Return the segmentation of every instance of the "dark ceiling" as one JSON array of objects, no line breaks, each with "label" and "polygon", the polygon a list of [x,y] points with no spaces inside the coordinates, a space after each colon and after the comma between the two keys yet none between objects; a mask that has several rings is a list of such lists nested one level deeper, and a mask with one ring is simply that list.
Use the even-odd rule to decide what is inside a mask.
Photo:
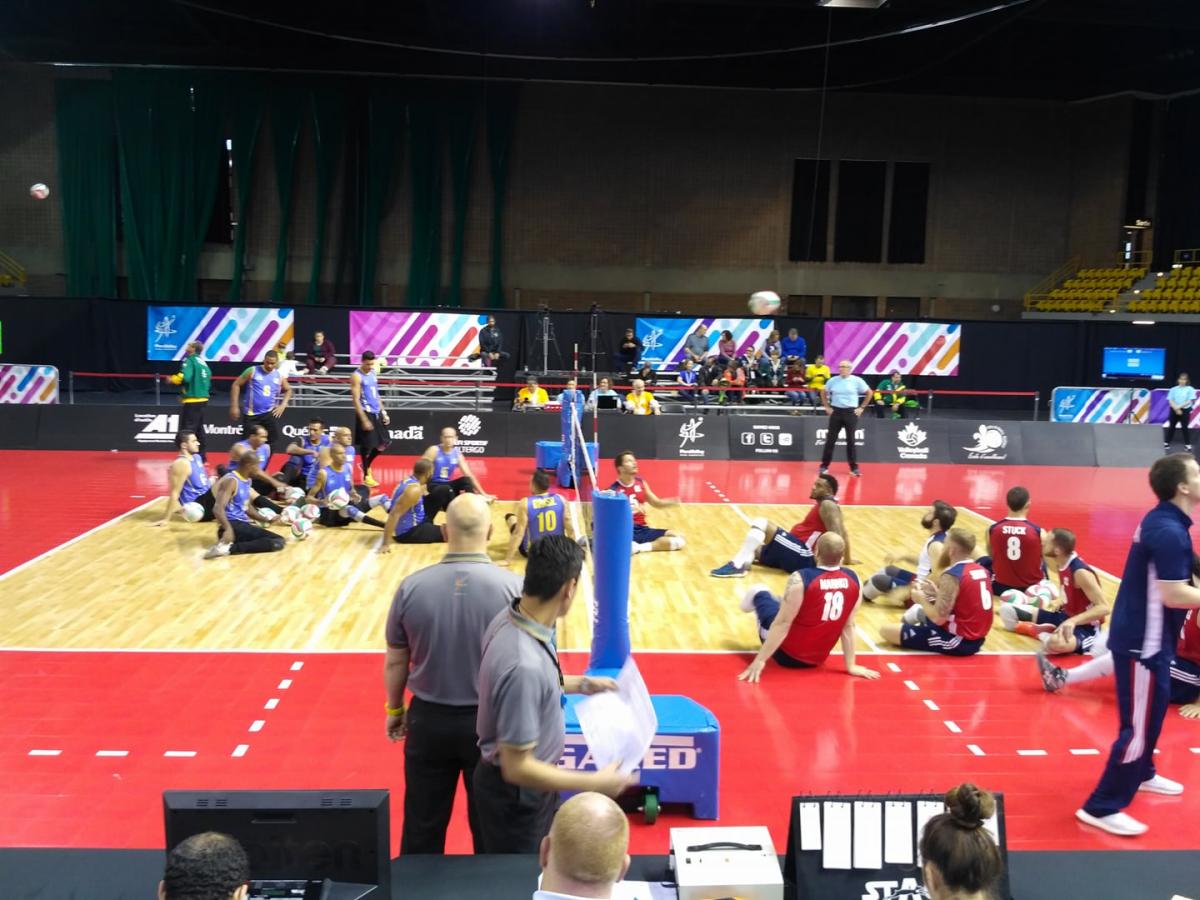
[{"label": "dark ceiling", "polygon": [[850,89],[896,92],[1077,99],[1128,91],[1171,95],[1200,88],[1200,3],[1195,0],[892,0],[879,10],[827,9],[810,0],[343,0],[316,4],[305,0],[0,0],[0,59],[29,62],[173,65],[673,85],[703,85],[801,90]]}]

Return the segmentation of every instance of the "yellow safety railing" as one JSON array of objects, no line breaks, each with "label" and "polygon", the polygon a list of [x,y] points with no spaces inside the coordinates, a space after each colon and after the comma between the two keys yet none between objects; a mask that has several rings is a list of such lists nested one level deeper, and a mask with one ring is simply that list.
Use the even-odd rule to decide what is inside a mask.
[{"label": "yellow safety railing", "polygon": [[17,260],[0,250],[0,286],[11,286],[15,284],[25,285],[27,276],[25,268]]},{"label": "yellow safety railing", "polygon": [[1076,256],[1067,261],[1031,288],[1025,295],[1025,309],[1033,309],[1037,300],[1045,296],[1057,285],[1076,272],[1080,266],[1080,258]]}]

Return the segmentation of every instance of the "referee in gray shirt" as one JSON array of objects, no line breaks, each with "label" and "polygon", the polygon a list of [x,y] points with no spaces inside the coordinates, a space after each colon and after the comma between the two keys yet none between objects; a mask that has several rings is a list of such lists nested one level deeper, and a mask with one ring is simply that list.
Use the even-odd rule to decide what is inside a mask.
[{"label": "referee in gray shirt", "polygon": [[562,674],[555,643],[555,623],[570,610],[582,568],[583,550],[566,536],[550,535],[533,542],[529,550],[521,596],[493,620],[485,634],[479,673],[479,705],[477,728],[481,758],[474,775],[476,809],[484,853],[537,853],[542,839],[549,831],[561,791],[594,791],[615,796],[634,781],[634,776],[620,774],[616,763],[598,772],[570,771],[557,767],[565,744],[564,693],[590,694],[617,688],[613,679]]},{"label": "referee in gray shirt", "polygon": [[[405,738],[405,788],[401,854],[444,853],[446,832],[460,775],[467,791],[469,823],[476,852],[481,852],[480,833],[473,797],[472,775],[479,758],[475,727],[478,702],[477,688],[482,638],[490,622],[521,594],[520,576],[492,564],[485,551],[490,529],[490,510],[480,495],[465,493],[452,500],[446,512],[447,552],[440,563],[419,570],[403,580],[394,597],[386,622],[387,656],[385,668],[387,733],[393,742]],[[410,707],[404,708],[405,687],[414,695]]]}]

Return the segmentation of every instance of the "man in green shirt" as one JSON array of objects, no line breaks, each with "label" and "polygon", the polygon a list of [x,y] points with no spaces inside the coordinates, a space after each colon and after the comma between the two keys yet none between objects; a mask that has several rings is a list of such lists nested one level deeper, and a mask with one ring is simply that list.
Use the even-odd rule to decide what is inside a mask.
[{"label": "man in green shirt", "polygon": [[202,356],[203,344],[197,340],[186,345],[186,355],[182,361],[180,372],[170,377],[171,384],[180,385],[181,407],[179,422],[179,432],[190,431],[196,435],[199,443],[199,456],[206,461],[205,451],[206,445],[204,426],[204,412],[208,404],[212,378],[210,368]]},{"label": "man in green shirt", "polygon": [[877,418],[884,418],[886,411],[890,410],[890,419],[902,419],[905,415],[905,410],[909,399],[906,393],[907,389],[899,372],[894,370],[889,376],[878,384],[875,391],[873,404]]}]

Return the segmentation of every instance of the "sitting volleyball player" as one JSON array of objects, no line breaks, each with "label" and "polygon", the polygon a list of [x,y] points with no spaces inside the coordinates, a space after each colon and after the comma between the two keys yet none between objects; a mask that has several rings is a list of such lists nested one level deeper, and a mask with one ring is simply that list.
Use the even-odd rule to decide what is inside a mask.
[{"label": "sitting volleyball player", "polygon": [[823,533],[830,532],[838,534],[844,542],[846,565],[852,564],[849,540],[836,497],[838,482],[834,476],[824,473],[817,476],[810,491],[810,499],[814,500],[814,505],[804,519],[787,531],[760,518],[753,520],[741,547],[729,562],[709,573],[714,577],[744,577],[753,562],[790,573],[814,566],[812,549]]},{"label": "sitting volleyball player", "polygon": [[981,649],[993,619],[990,573],[974,561],[975,536],[965,529],[957,527],[950,530],[944,542],[943,556],[938,567],[944,570],[935,583],[927,579],[914,583],[911,593],[914,604],[904,615],[902,623],[887,623],[880,627],[880,636],[889,643],[909,649],[961,656],[973,655]]},{"label": "sitting volleyball player", "polygon": [[[367,512],[378,506],[387,507],[388,497],[382,494],[371,497],[365,488],[359,489],[353,485],[353,470],[346,461],[344,448],[339,444],[331,444],[329,465],[318,467],[305,500],[320,507],[319,523],[327,527],[342,527],[353,521],[379,528],[384,528],[384,522],[367,516]],[[330,496],[337,490],[344,491],[349,502],[343,509],[334,509],[329,506]]]},{"label": "sitting volleyball player", "polygon": [[322,419],[313,417],[307,424],[305,433],[290,443],[286,450],[289,458],[276,478],[289,486],[306,487],[311,481],[317,468],[328,463],[320,460],[322,450],[330,446],[332,437],[324,431],[324,424]]},{"label": "sitting volleyball player", "polygon": [[754,660],[737,678],[751,683],[759,681],[767,660],[773,657],[779,665],[789,668],[819,667],[827,658],[840,637],[846,673],[870,679],[879,678],[879,672],[856,664],[854,617],[859,598],[859,581],[855,571],[841,566],[845,545],[840,535],[830,532],[822,535],[816,545],[817,567],[797,571],[790,576],[781,602],[761,584],[747,590],[740,607],[757,615],[762,646]]},{"label": "sitting volleyball player", "polygon": [[171,464],[168,472],[169,484],[163,516],[153,524],[159,526],[166,524],[173,515],[182,510],[183,504],[196,503],[205,511],[200,521],[208,522],[215,519],[214,507],[216,501],[211,489],[210,481],[199,452],[200,446],[198,436],[190,431],[180,431],[175,441],[179,454]]},{"label": "sitting volleyball player", "polygon": [[268,524],[274,520],[274,515],[261,513],[254,505],[255,493],[251,483],[258,472],[258,455],[252,450],[247,450],[238,458],[236,468],[221,477],[213,489],[215,500],[214,511],[218,527],[217,542],[204,554],[206,559],[232,555],[281,551],[286,545],[284,538],[251,524],[251,520]]},{"label": "sitting volleyball player", "polygon": [[1096,573],[1076,552],[1076,535],[1068,529],[1055,528],[1043,535],[1044,556],[1057,564],[1063,603],[1058,610],[1041,609],[1030,604],[1002,602],[997,609],[1006,630],[1042,639],[1047,654],[1072,653],[1098,655],[1106,650],[1106,641],[1100,629],[1112,609],[1104,596]]},{"label": "sitting volleyball player", "polygon": [[625,494],[629,498],[633,519],[632,553],[681,550],[685,544],[684,536],[670,530],[648,527],[645,511],[647,505],[660,509],[679,505],[679,498],[658,498],[638,473],[638,462],[632,451],[623,451],[614,458],[618,477],[608,490]]},{"label": "sitting volleyball player", "polygon": [[902,556],[896,557],[894,562],[908,562],[916,565],[916,572],[891,564],[873,575],[863,584],[863,598],[870,602],[888,597],[892,591],[896,591],[895,598],[904,600],[906,605],[913,604],[908,595],[913,582],[928,578],[933,570],[933,562],[941,556],[946,533],[955,523],[958,514],[954,507],[942,500],[935,500],[922,516],[921,525],[929,534],[917,558]]},{"label": "sitting volleyball player", "polygon": [[384,533],[378,548],[379,553],[389,553],[392,543],[413,544],[440,543],[446,540],[442,527],[432,523],[424,502],[428,485],[435,465],[427,458],[419,458],[414,464],[411,475],[398,485],[391,498],[391,506]]},{"label": "sitting volleyball player", "polygon": [[550,491],[551,480],[548,472],[536,469],[530,481],[530,495],[517,503],[516,512],[505,514],[505,520],[511,536],[503,565],[510,566],[518,550],[522,556],[526,556],[533,541],[550,534],[563,534],[568,530],[566,518],[566,502],[564,496]]}]

